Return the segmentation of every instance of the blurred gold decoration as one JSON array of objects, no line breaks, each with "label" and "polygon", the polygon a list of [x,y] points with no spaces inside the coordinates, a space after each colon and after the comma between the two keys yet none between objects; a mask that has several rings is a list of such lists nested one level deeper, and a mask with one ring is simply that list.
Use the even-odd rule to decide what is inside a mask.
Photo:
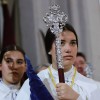
[{"label": "blurred gold decoration", "polygon": [[8,2],[8,0],[0,0],[0,4],[7,4]]}]

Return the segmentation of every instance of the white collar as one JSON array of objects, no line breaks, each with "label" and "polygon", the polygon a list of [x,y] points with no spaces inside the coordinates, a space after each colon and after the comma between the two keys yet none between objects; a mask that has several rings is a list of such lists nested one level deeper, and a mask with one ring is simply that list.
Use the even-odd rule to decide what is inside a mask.
[{"label": "white collar", "polygon": [[[71,81],[72,79],[72,77],[74,73],[73,69],[74,71],[74,66],[72,65],[71,69],[69,71],[65,72],[64,71],[65,81],[67,80]],[[54,78],[58,78],[58,71],[56,70],[52,67],[52,63],[50,66],[50,67],[53,74]]]},{"label": "white collar", "polygon": [[10,89],[11,90],[19,90],[20,86],[20,84],[14,85],[8,85],[4,83],[2,79],[0,79],[0,83],[5,87]]}]

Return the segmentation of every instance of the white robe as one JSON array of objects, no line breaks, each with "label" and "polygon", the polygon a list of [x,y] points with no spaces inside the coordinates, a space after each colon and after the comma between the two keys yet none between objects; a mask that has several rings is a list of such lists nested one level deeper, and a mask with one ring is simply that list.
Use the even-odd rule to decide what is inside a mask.
[{"label": "white robe", "polygon": [[0,79],[0,100],[15,100],[15,99],[17,95],[19,90],[19,86],[12,85],[8,86],[3,82],[2,83],[2,79]]},{"label": "white robe", "polygon": [[[97,89],[97,86],[93,80],[85,77],[79,73],[77,71],[76,74],[74,84],[72,88],[78,93],[79,93],[82,99],[82,100],[86,100],[87,97],[88,99],[89,100],[91,97],[91,93]],[[50,77],[50,73],[48,69],[41,71],[38,75],[43,82],[46,86],[54,98],[56,100],[57,100],[56,90]],[[64,73],[65,79],[65,83],[69,85],[71,85],[73,74],[74,76],[74,66],[72,66],[71,70],[67,72]],[[52,64],[50,67],[55,81],[57,84],[59,82],[58,73],[55,69],[52,68]]]},{"label": "white robe", "polygon": [[16,98],[16,100],[31,100],[30,97],[30,92],[29,79],[27,79],[24,83],[19,92]]},{"label": "white robe", "polygon": [[[93,80],[85,77],[77,72],[76,73],[74,84],[72,88],[78,93],[80,94],[79,98],[77,99],[79,100],[100,100],[100,96],[98,94],[94,96],[93,95],[93,94],[97,92],[98,93],[100,92],[100,91],[97,86]],[[46,69],[44,70],[39,73],[38,74],[38,75],[45,85],[51,94],[53,96],[54,100],[57,100],[56,90],[54,86],[50,77],[50,73],[48,69]],[[24,99],[25,100],[30,100],[30,92],[29,79],[27,79],[23,85],[18,95],[16,100],[22,100],[23,97]],[[69,85],[71,84],[73,73],[74,75],[74,66],[72,66],[71,70],[65,73],[64,72],[65,79],[65,83]],[[52,64],[50,67],[55,81],[57,83],[59,82],[58,73],[55,69],[52,68]],[[92,99],[92,95],[93,96],[94,98]]]}]

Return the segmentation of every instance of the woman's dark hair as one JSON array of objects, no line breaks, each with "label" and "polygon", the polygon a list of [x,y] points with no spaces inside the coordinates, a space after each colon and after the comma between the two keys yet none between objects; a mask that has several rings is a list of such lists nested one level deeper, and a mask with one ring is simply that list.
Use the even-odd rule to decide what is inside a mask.
[{"label": "woman's dark hair", "polygon": [[[0,53],[0,65],[2,63],[3,57],[4,57],[5,53],[9,51],[18,51],[21,52],[23,54],[24,60],[25,60],[25,53],[24,50],[18,46],[17,45],[9,45],[2,49]],[[25,72],[23,78],[22,78],[22,82],[21,83],[23,83],[24,80],[27,79],[27,76]],[[0,72],[0,77],[2,77],[1,72]],[[26,61],[25,61],[26,62]]]},{"label": "woman's dark hair", "polygon": [[22,53],[24,57],[25,60],[25,51],[24,53],[23,49],[16,45],[9,45],[7,46],[1,50],[0,55],[0,63],[2,63],[2,60],[5,53],[9,51],[18,51]]},{"label": "woman's dark hair", "polygon": [[80,52],[77,52],[77,57],[79,56],[82,57],[86,62],[86,57],[84,53]]},{"label": "woman's dark hair", "polygon": [[[51,49],[53,43],[56,37],[55,36],[50,30],[50,27],[47,31],[45,38],[45,45],[46,51],[48,58],[49,63],[52,63],[51,56],[52,55],[48,55],[48,53]],[[72,26],[68,23],[67,22],[63,28],[63,31],[67,31],[66,30],[73,32],[76,38],[77,46],[78,48],[78,37],[74,28],[72,27],[74,26]]]}]

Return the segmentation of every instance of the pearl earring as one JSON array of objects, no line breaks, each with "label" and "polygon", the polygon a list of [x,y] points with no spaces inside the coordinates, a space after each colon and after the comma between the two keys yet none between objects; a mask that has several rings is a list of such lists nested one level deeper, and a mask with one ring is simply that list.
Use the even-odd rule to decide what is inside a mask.
[{"label": "pearl earring", "polygon": [[48,52],[49,56],[51,53],[52,52]]}]

